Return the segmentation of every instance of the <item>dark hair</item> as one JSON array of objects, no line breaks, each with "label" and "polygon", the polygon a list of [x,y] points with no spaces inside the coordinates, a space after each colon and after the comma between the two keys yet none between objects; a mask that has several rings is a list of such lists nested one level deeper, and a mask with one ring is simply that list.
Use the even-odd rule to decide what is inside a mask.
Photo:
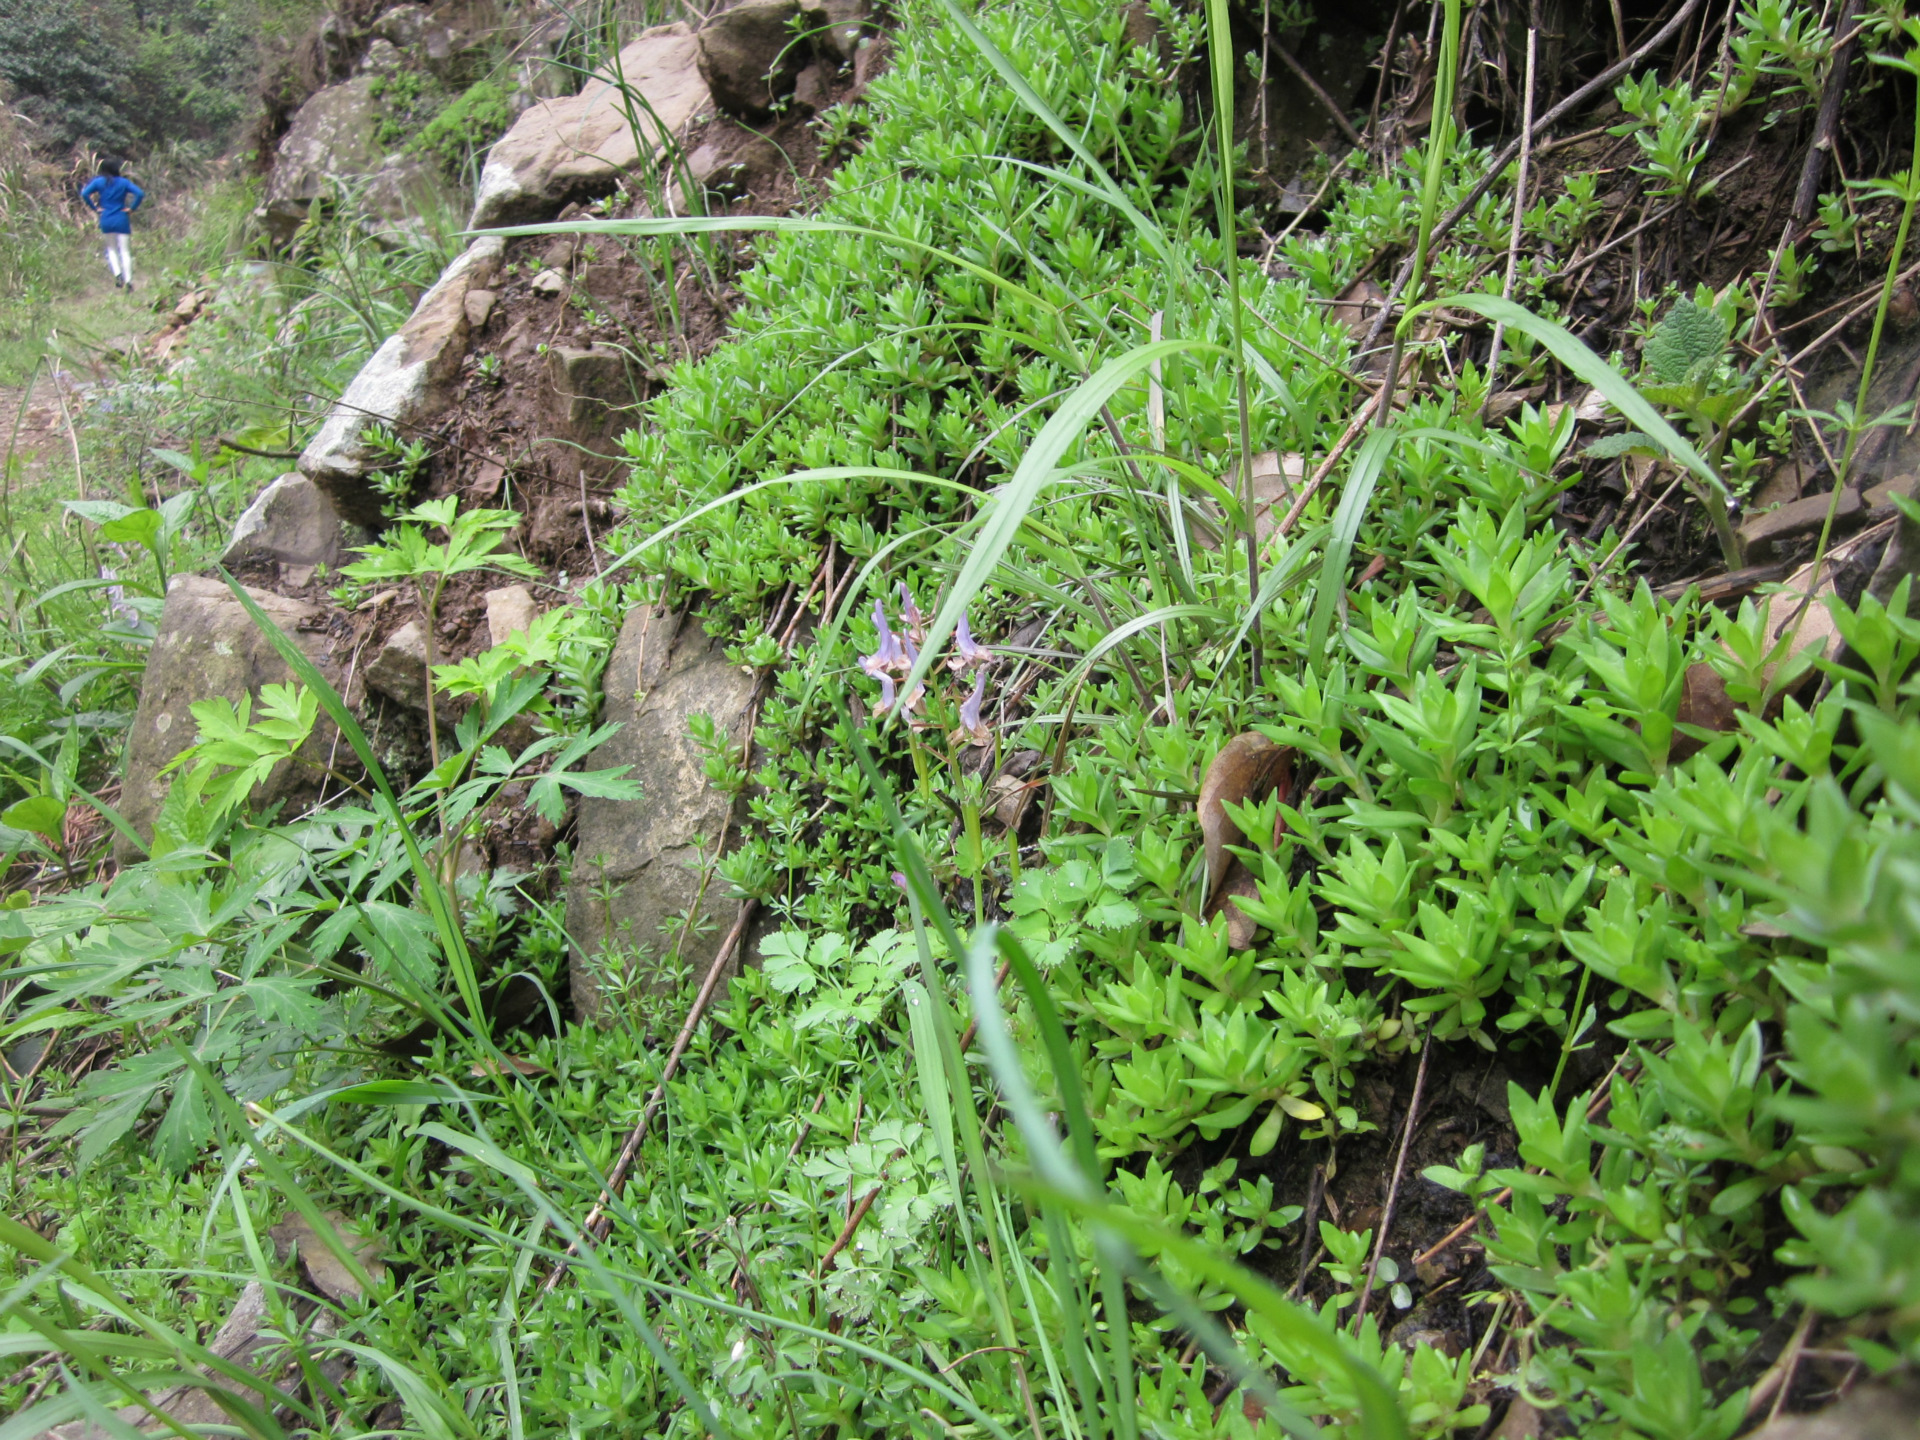
[{"label": "dark hair", "polygon": [[116,159],[106,158],[99,162],[99,172],[103,175],[113,177],[119,177],[121,172],[120,164]]}]

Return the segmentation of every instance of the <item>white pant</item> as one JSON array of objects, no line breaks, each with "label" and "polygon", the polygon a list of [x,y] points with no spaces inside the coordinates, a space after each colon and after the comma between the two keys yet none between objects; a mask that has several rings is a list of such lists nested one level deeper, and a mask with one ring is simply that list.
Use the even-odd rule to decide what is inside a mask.
[{"label": "white pant", "polygon": [[132,269],[130,251],[130,235],[122,233],[107,233],[103,235],[107,263],[114,276],[131,285]]}]

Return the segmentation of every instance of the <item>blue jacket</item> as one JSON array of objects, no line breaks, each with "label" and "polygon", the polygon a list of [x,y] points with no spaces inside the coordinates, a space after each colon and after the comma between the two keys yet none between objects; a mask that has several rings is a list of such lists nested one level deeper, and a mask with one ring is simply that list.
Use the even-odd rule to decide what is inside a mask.
[{"label": "blue jacket", "polygon": [[145,198],[144,192],[137,185],[123,177],[101,175],[92,179],[80,192],[81,201],[99,214],[99,228],[102,233],[130,234],[130,212],[138,208]]}]

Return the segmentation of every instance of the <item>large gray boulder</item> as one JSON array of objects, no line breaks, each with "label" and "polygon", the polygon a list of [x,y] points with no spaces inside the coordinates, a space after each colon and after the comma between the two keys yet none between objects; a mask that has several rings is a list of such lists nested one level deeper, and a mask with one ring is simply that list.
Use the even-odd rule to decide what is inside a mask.
[{"label": "large gray boulder", "polygon": [[610,193],[621,174],[655,158],[663,146],[712,102],[697,65],[699,43],[683,24],[651,28],[621,50],[616,63],[604,69],[576,95],[534,103],[489,151],[478,183],[470,227],[475,229],[545,220],[570,201]]},{"label": "large gray boulder", "polygon": [[[243,695],[257,697],[263,685],[294,683],[291,669],[224,583],[203,576],[176,576],[169,586],[127,745],[120,813],[143,839],[151,837],[153,823],[172,781],[160,772],[197,738],[191,704],[220,696],[237,705]],[[333,746],[336,730],[324,716],[301,754],[277,767],[253,792],[255,808],[285,802],[284,815],[316,798],[321,788],[321,770]],[[344,681],[320,607],[248,587],[247,593],[338,689]],[[123,862],[136,855],[122,839],[115,852]]]},{"label": "large gray boulder", "polygon": [[[717,952],[733,908],[715,879],[701,896],[700,841],[710,857],[728,831],[732,803],[709,785],[687,722],[696,712],[712,716],[737,744],[742,738],[754,681],[752,674],[727,662],[720,646],[705,635],[696,616],[680,620],[647,609],[630,614],[605,673],[606,719],[623,725],[587,762],[593,768],[628,764],[642,794],[637,801],[581,799],[565,926],[578,947],[572,955],[572,994],[579,1015],[598,1018],[601,1000],[597,976],[610,946],[630,956],[644,951],[649,965],[679,946],[680,962],[702,972]],[[697,910],[701,932],[682,940],[682,917]]]},{"label": "large gray boulder", "polygon": [[364,441],[367,429],[381,423],[409,440],[441,413],[447,401],[447,387],[460,370],[472,329],[467,300],[470,292],[489,289],[499,270],[504,241],[497,237],[480,237],[449,266],[398,332],[388,338],[356,375],[298,460],[298,469],[314,483],[346,522],[371,526],[379,524],[381,499],[366,478],[378,467],[379,458]]},{"label": "large gray boulder", "polygon": [[346,182],[369,176],[378,170],[386,153],[376,137],[382,110],[375,96],[376,76],[361,75],[318,91],[296,111],[289,130],[279,143],[258,215],[276,242],[285,243],[305,219],[313,202]]}]

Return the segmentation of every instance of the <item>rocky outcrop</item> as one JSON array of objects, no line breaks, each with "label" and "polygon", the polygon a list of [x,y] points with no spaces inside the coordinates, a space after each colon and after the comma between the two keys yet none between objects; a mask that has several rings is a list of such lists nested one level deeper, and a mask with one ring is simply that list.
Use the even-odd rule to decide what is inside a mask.
[{"label": "rocky outcrop", "polygon": [[[128,743],[120,813],[143,838],[148,838],[171,781],[160,774],[179,753],[195,742],[197,729],[190,707],[194,702],[222,696],[237,705],[242,696],[257,696],[263,685],[292,683],[289,666],[223,582],[198,576],[177,576],[169,586]],[[247,593],[338,688],[342,680],[319,607],[248,587]],[[318,796],[321,772],[297,758],[278,766],[253,792],[256,808],[282,802],[289,812]],[[336,733],[324,717],[301,755],[308,760],[324,764]],[[115,848],[122,862],[134,857],[123,839]]]},{"label": "rocky outcrop", "polygon": [[313,202],[345,180],[370,175],[379,168],[385,153],[376,136],[381,116],[374,75],[362,75],[318,91],[296,111],[289,131],[280,142],[258,215],[275,241],[284,244],[305,219]]},{"label": "rocky outcrop", "polygon": [[662,146],[712,102],[696,65],[699,44],[683,24],[650,29],[620,51],[616,62],[574,96],[540,102],[526,111],[488,153],[477,189],[470,225],[475,229],[545,220],[568,202],[608,193],[623,173],[656,156]]},{"label": "rocky outcrop", "polygon": [[398,52],[384,40],[376,39],[363,59],[362,74],[317,92],[295,113],[290,130],[280,143],[257,217],[276,246],[286,244],[309,215],[313,202],[330,193],[348,194],[362,213],[399,225],[418,224],[417,217],[445,188],[434,165],[419,155],[386,152],[377,135],[384,114],[375,93],[378,83],[401,64]]},{"label": "rocky outcrop", "polygon": [[463,362],[471,329],[467,301],[471,292],[488,289],[499,269],[504,244],[498,237],[482,237],[474,241],[421,300],[409,320],[377,350],[351,382],[299,459],[298,466],[349,523],[378,524],[380,500],[366,480],[378,462],[364,441],[367,429],[379,423],[408,436],[443,408],[446,388]]},{"label": "rocky outcrop", "polygon": [[[730,800],[709,786],[687,722],[696,712],[708,714],[739,742],[754,682],[751,674],[731,664],[692,616],[678,621],[650,610],[629,615],[605,675],[605,719],[623,725],[587,762],[592,767],[627,765],[642,794],[638,802],[585,798],[580,803],[572,883],[567,902],[566,930],[576,943],[570,974],[576,1012],[591,1017],[599,1011],[598,958],[610,947],[658,958],[678,946],[680,961],[698,971],[712,961],[726,926],[723,915],[731,910],[716,880],[701,893],[700,859],[720,847],[732,817]],[[683,941],[683,917],[697,911],[701,921]]]}]

